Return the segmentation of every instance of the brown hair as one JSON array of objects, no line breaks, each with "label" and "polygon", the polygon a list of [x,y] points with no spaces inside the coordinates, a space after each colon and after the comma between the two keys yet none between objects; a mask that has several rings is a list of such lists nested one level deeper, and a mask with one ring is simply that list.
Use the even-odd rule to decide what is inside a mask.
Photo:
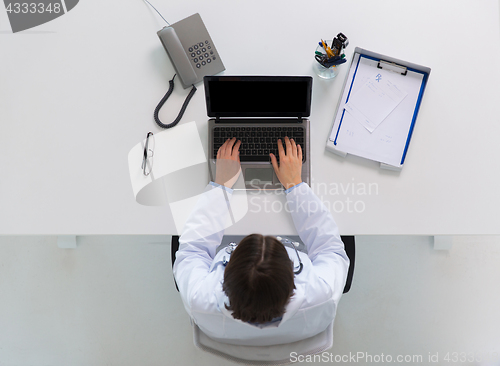
[{"label": "brown hair", "polygon": [[284,314],[285,308],[291,297],[295,288],[294,279],[293,265],[283,244],[274,237],[257,234],[252,234],[242,239],[232,254],[224,273],[223,289],[229,299],[229,307],[226,303],[226,308],[231,311],[234,318],[253,323],[266,323]]}]

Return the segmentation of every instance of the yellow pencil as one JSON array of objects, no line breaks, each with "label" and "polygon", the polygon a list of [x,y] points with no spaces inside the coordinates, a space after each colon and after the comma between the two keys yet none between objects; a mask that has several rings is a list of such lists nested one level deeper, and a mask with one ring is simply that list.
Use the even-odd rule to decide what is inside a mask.
[{"label": "yellow pencil", "polygon": [[333,52],[329,46],[327,46],[327,44],[323,41],[325,40],[321,40],[323,46],[328,57],[331,58],[329,57],[333,57],[335,56]]}]

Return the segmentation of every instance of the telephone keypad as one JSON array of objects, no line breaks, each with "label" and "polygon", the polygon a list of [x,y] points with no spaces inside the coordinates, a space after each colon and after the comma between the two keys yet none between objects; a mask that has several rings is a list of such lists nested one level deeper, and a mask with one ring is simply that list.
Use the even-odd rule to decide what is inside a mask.
[{"label": "telephone keypad", "polygon": [[216,59],[210,43],[207,39],[205,41],[194,44],[188,48],[191,57],[190,58],[193,63],[196,67],[196,68],[200,68],[210,63]]}]

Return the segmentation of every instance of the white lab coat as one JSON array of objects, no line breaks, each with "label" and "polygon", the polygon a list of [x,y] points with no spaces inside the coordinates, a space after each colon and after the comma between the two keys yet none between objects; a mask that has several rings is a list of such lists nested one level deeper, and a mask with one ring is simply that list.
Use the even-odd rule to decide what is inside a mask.
[{"label": "white lab coat", "polygon": [[[186,222],[184,231],[180,238],[180,244],[173,271],[186,310],[192,319],[206,335],[220,342],[241,345],[255,346],[290,343],[313,336],[323,331],[334,319],[338,303],[342,295],[347,276],[349,261],[335,223],[330,213],[306,183],[302,183],[287,194],[286,199],[297,231],[303,243],[307,246],[308,254],[299,252],[304,267],[301,273],[295,276],[295,289],[294,294],[287,306],[282,320],[263,327],[256,326],[233,318],[230,311],[224,307],[230,302],[222,289],[223,276],[225,267],[222,262],[222,257],[227,254],[224,249],[215,255],[216,249],[222,240],[224,227],[229,213],[228,209],[232,191],[220,186],[209,185]],[[290,257],[296,266],[298,262],[294,249],[287,248]]]}]

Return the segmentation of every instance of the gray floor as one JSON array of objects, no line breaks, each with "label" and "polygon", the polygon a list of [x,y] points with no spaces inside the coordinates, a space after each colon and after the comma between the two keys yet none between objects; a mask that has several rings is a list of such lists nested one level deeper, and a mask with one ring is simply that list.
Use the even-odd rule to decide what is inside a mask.
[{"label": "gray floor", "polygon": [[[0,366],[43,365],[59,366],[74,365],[231,365],[193,347],[190,323],[172,280],[169,237],[129,237],[102,236],[78,238],[78,249],[58,249],[56,237],[0,237]],[[352,289],[341,301],[334,330],[335,344],[318,362],[304,362],[298,364],[386,364],[391,356],[393,364],[444,365],[498,365],[500,358],[500,265],[500,237],[455,237],[452,249],[448,251],[434,251],[430,237],[358,237],[356,267]],[[497,362],[485,362],[492,357]]]}]

